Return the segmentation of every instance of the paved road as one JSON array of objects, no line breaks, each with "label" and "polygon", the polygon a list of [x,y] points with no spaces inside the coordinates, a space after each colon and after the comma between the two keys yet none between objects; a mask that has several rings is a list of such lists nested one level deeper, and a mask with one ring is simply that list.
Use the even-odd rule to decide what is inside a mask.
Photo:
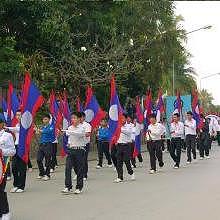
[{"label": "paved road", "polygon": [[[128,181],[118,184],[112,183],[116,175],[113,169],[106,168],[99,170],[95,170],[95,162],[90,162],[90,177],[82,195],[61,195],[60,191],[63,187],[64,178],[63,167],[60,167],[49,182],[36,181],[35,179],[37,172],[35,171],[28,176],[27,191],[23,194],[10,194],[9,197],[13,216],[13,220],[70,220],[74,219],[81,220],[154,220],[216,220],[220,219],[220,147],[214,146],[209,160],[197,161],[190,165],[185,165],[185,153],[183,156],[183,160],[181,169],[175,171],[172,167],[172,163],[168,154],[164,154],[166,164],[164,170],[155,175],[148,174],[149,164],[149,160],[148,155],[145,155],[145,167],[136,169],[136,174],[137,180],[134,182]],[[11,183],[9,183],[7,188],[11,188]]]}]

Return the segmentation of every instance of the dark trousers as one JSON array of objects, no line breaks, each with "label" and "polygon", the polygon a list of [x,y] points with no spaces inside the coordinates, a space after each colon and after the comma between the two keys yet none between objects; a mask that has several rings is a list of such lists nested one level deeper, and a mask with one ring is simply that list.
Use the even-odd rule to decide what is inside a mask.
[{"label": "dark trousers", "polygon": [[103,154],[105,154],[105,156],[108,162],[108,165],[111,165],[112,163],[110,154],[109,149],[109,142],[107,141],[98,141],[97,147],[98,149],[98,156],[99,160],[98,165],[102,167],[103,161]]},{"label": "dark trousers", "polygon": [[149,141],[147,145],[150,157],[150,161],[151,169],[155,171],[156,171],[156,159],[158,159],[159,165],[161,167],[163,167],[164,163],[163,162],[163,155],[161,145],[161,140],[158,140],[154,141]]},{"label": "dark trousers", "polygon": [[173,160],[176,164],[178,166],[179,166],[181,157],[181,152],[182,142],[181,138],[173,138],[171,139],[170,154]]},{"label": "dark trousers", "polygon": [[[130,144],[131,152],[130,151],[131,164],[134,166],[132,167],[136,167],[136,159],[133,155],[134,153],[135,143],[134,142]],[[137,156],[139,162],[142,163],[143,161],[143,159],[141,154],[140,152]]]},{"label": "dark trousers", "polygon": [[8,162],[6,173],[7,177],[11,177],[11,159],[9,163]]},{"label": "dark trousers", "polygon": [[169,139],[167,139],[167,151],[171,152],[170,151],[171,145],[171,140]]},{"label": "dark trousers", "polygon": [[[37,162],[39,170],[39,176],[46,176],[50,177],[50,170],[52,163],[52,143],[46,143],[44,144],[40,144],[40,146],[37,155]],[[46,171],[43,165],[43,160],[45,157],[45,163]]]},{"label": "dark trousers", "polygon": [[30,155],[29,154],[28,164],[29,165],[27,165],[29,169],[32,168],[32,164],[30,159]]},{"label": "dark trousers", "polygon": [[187,150],[187,157],[188,157],[187,161],[190,162],[192,161],[192,158],[191,154],[193,155],[193,159],[196,159],[196,135],[192,135],[188,134],[187,136],[186,134],[186,140],[185,138]]},{"label": "dark trousers", "polygon": [[14,178],[13,186],[23,190],[25,189],[26,177],[27,165],[17,154],[13,157],[12,162],[12,171]]},{"label": "dark trousers", "polygon": [[185,140],[183,139],[181,139],[181,146],[184,151],[187,149]]},{"label": "dark trousers", "polygon": [[116,145],[113,145],[111,148],[111,158],[115,168],[117,168],[117,149]]},{"label": "dark trousers", "polygon": [[209,156],[209,141],[210,137],[209,134],[201,134],[198,140],[200,155],[200,157]]},{"label": "dark trousers", "polygon": [[87,143],[85,147],[86,152],[85,157],[85,162],[83,176],[85,178],[89,177],[88,176],[88,158],[90,147],[90,143]]},{"label": "dark trousers", "polygon": [[220,131],[217,131],[217,138],[218,146],[220,146]]},{"label": "dark trousers", "polygon": [[65,175],[65,187],[69,188],[67,189],[72,189],[72,169],[73,167],[75,171],[77,176],[77,180],[76,189],[82,190],[83,186],[83,179],[86,154],[86,150],[82,149],[68,149],[66,160]]},{"label": "dark trousers", "polygon": [[2,215],[9,213],[9,206],[7,196],[7,192],[6,194],[5,190],[7,179],[7,177],[5,176],[0,185],[0,217],[1,219]]},{"label": "dark trousers", "polygon": [[133,173],[133,172],[130,161],[130,148],[129,144],[118,144],[117,147],[117,168],[118,178],[122,180],[123,180],[123,164],[124,162],[127,168],[128,174],[132,175]]},{"label": "dark trousers", "polygon": [[56,166],[58,165],[57,160],[57,143],[53,143],[52,146],[52,167],[51,167],[54,171],[55,167]]}]

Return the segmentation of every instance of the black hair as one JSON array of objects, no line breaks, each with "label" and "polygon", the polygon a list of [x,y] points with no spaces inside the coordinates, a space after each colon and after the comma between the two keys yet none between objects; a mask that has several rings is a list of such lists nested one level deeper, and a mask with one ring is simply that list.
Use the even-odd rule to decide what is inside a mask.
[{"label": "black hair", "polygon": [[175,116],[179,118],[180,116],[180,114],[178,113],[174,113],[173,116]]},{"label": "black hair", "polygon": [[86,114],[83,112],[79,112],[81,113],[81,117],[86,117]]},{"label": "black hair", "polygon": [[1,118],[0,119],[0,124],[3,123],[5,123],[5,120]]},{"label": "black hair", "polygon": [[21,112],[21,109],[19,109],[15,112],[18,113],[16,112]]},{"label": "black hair", "polygon": [[46,113],[44,115],[43,113],[43,118],[46,118],[51,119],[51,118],[50,114]]},{"label": "black hair", "polygon": [[82,117],[82,113],[80,112],[73,112],[72,111],[71,116],[76,116],[77,118],[81,118]]},{"label": "black hair", "polygon": [[156,114],[150,114],[148,118],[152,118],[156,119]]},{"label": "black hair", "polygon": [[125,113],[123,113],[123,115],[127,120],[128,115]]},{"label": "black hair", "polygon": [[192,111],[188,111],[187,114],[192,116],[193,115]]},{"label": "black hair", "polygon": [[205,118],[204,114],[200,114],[200,117],[204,119]]}]

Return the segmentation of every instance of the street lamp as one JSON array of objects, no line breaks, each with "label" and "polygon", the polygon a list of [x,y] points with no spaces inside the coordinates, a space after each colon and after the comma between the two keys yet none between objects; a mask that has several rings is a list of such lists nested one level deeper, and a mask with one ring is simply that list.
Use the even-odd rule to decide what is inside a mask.
[{"label": "street lamp", "polygon": [[213,73],[215,74],[210,74],[200,78],[200,88],[199,86],[201,92],[202,89],[202,80],[208,78],[218,75],[220,75],[220,73]]},{"label": "street lamp", "polygon": [[[172,76],[173,74],[172,78],[172,82],[173,86],[172,84],[173,90],[173,97],[175,94],[175,61],[173,57],[173,63],[172,68],[173,72]],[[202,30],[207,30],[212,28],[212,25],[205,25],[205,26],[198,28],[186,33],[186,35],[188,35],[195,32]]]}]

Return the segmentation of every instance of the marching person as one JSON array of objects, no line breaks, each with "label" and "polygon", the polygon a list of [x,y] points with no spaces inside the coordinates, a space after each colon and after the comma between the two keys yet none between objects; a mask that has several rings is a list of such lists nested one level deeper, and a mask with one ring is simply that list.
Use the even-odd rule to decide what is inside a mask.
[{"label": "marching person", "polygon": [[150,174],[152,174],[156,173],[157,169],[156,168],[156,159],[157,159],[159,163],[159,167],[161,167],[161,169],[164,165],[163,159],[162,144],[162,135],[163,135],[165,131],[165,127],[160,123],[157,122],[155,114],[152,114],[149,116],[150,124],[148,127],[147,133],[148,141],[147,145],[150,157],[150,164],[151,168],[150,170]]},{"label": "marching person", "polygon": [[125,163],[129,175],[131,175],[131,180],[135,180],[135,176],[131,166],[130,159],[130,148],[129,144],[131,139],[131,136],[133,131],[131,127],[126,123],[127,115],[125,114],[123,114],[122,119],[122,124],[121,131],[117,144],[117,170],[118,178],[114,181],[117,183],[119,183],[123,181],[123,163]]},{"label": "marching person", "polygon": [[86,116],[84,112],[81,112],[81,123],[86,132],[86,135],[84,139],[85,143],[86,153],[85,161],[84,172],[83,178],[84,176],[84,180],[87,180],[88,176],[88,156],[90,148],[90,141],[91,131],[92,129],[90,124],[85,121]]},{"label": "marching person", "polygon": [[99,127],[97,137],[98,135],[98,141],[97,145],[98,149],[98,155],[99,161],[97,166],[95,167],[98,169],[102,168],[103,162],[103,153],[104,153],[106,158],[108,162],[108,167],[112,168],[112,163],[110,154],[109,149],[109,130],[108,125],[106,119],[102,119]]},{"label": "marching person", "polygon": [[207,159],[211,158],[209,156],[209,141],[210,137],[209,132],[209,123],[207,119],[206,120],[203,114],[201,114],[200,117],[202,121],[202,124],[200,130],[199,128],[198,136],[199,148],[200,154],[200,158],[201,160],[204,159],[204,155]]},{"label": "marching person", "polygon": [[57,153],[58,143],[58,139],[59,138],[55,137],[55,140],[52,144],[52,165],[50,171],[50,173],[54,173],[55,169],[58,167],[57,158]]},{"label": "marching person", "polygon": [[[41,179],[45,181],[51,180],[50,179],[50,170],[52,166],[52,157],[53,147],[52,145],[55,140],[55,129],[53,124],[54,123],[50,124],[50,116],[49,114],[45,114],[43,117],[42,122],[43,120],[43,127],[40,129],[36,129],[36,132],[41,134],[40,143],[39,149],[37,155],[37,162],[39,170],[39,175],[37,178],[37,179]],[[43,161],[44,157],[45,159],[45,165],[46,169],[44,168]]]},{"label": "marching person", "polygon": [[82,124],[81,123],[81,113],[77,112],[71,114],[71,125],[67,130],[63,130],[69,138],[68,139],[68,145],[66,161],[65,174],[65,187],[63,191],[62,189],[62,193],[67,194],[72,193],[72,169],[73,167],[75,171],[77,176],[77,182],[75,192],[75,194],[79,194],[82,192],[83,186],[83,179],[85,162],[86,154],[85,141],[86,131]]},{"label": "marching person", "polygon": [[21,112],[22,111],[18,110],[15,117],[16,117],[17,123],[15,127],[4,127],[15,134],[15,143],[16,153],[13,158],[12,161],[12,171],[14,179],[13,185],[14,187],[9,191],[12,193],[20,193],[24,192],[26,180],[27,164],[18,156],[19,144],[20,125],[21,116]]},{"label": "marching person", "polygon": [[170,131],[171,135],[171,139],[170,154],[172,158],[175,163],[174,168],[177,169],[179,168],[181,156],[181,139],[184,134],[184,125],[181,121],[180,123],[180,117],[179,113],[175,113],[173,116],[173,121],[171,124]]},{"label": "marching person", "polygon": [[196,134],[197,136],[196,127],[196,122],[193,118],[193,115],[191,111],[188,111],[186,115],[186,118],[184,126],[185,126],[185,138],[187,150],[187,162],[189,165],[192,161],[192,156],[193,154],[193,159],[196,160]]},{"label": "marching person", "polygon": [[116,144],[113,144],[111,147],[111,159],[113,163],[114,167],[115,172],[117,169],[117,148]]},{"label": "marching person", "polygon": [[[0,155],[4,157],[14,156],[16,152],[16,151],[12,134],[9,133],[4,130],[5,123],[3,119],[0,119]],[[5,191],[6,184],[7,180],[7,176],[6,174],[3,178],[2,182],[0,185],[0,219],[5,220],[10,220],[9,206],[7,197],[7,193]]]}]

